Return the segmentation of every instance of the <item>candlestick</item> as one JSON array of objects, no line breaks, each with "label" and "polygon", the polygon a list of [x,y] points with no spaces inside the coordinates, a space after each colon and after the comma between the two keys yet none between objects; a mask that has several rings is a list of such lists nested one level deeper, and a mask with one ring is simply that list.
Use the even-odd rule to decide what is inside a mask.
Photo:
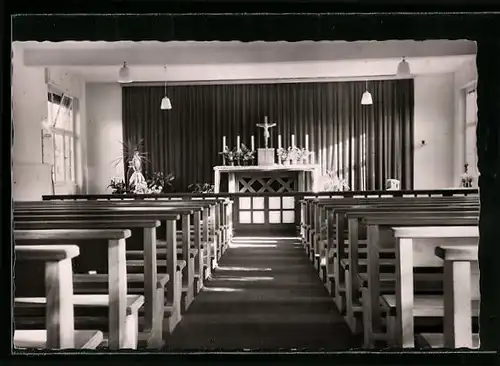
[{"label": "candlestick", "polygon": [[281,141],[281,135],[278,135],[278,149],[281,149],[282,146]]},{"label": "candlestick", "polygon": [[309,150],[309,141],[308,134],[306,134],[305,137],[305,150]]},{"label": "candlestick", "polygon": [[240,151],[240,137],[238,134],[237,139],[237,151]]},{"label": "candlestick", "polygon": [[222,149],[224,150],[227,145],[226,142],[226,136],[223,136]]},{"label": "candlestick", "polygon": [[291,144],[292,148],[295,147],[295,136],[293,133],[291,136]]},{"label": "candlestick", "polygon": [[254,151],[255,149],[254,135],[252,135],[251,138],[251,151]]}]

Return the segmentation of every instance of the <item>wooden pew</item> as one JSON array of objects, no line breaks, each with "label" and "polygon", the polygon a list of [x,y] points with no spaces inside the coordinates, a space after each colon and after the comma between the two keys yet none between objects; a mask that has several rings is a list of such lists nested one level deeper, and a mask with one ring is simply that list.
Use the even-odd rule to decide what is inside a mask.
[{"label": "wooden pew", "polygon": [[[147,348],[161,348],[163,344],[163,330],[165,287],[169,279],[168,274],[157,274],[156,257],[156,229],[161,225],[159,220],[108,220],[92,216],[77,220],[62,220],[51,217],[43,217],[43,221],[38,221],[39,217],[33,214],[32,221],[14,221],[14,230],[39,230],[62,229],[131,229],[133,234],[128,240],[127,247],[133,238],[139,246],[143,246],[145,269],[144,274],[135,274],[127,273],[127,284],[129,293],[144,295],[144,322],[141,332],[146,335]],[[75,284],[75,293],[107,293],[108,275],[104,273],[94,274],[84,274],[80,273],[73,276]],[[137,227],[143,232],[134,232]],[[171,219],[178,219],[177,215]],[[138,337],[142,340],[142,336]]]},{"label": "wooden pew", "polygon": [[472,311],[472,302],[473,298],[471,284],[471,264],[478,264],[478,245],[448,245],[436,247],[435,252],[436,256],[444,261],[444,338],[437,334],[431,334],[423,335],[424,339],[428,343],[430,347],[441,348],[479,348],[479,339],[478,334],[473,334],[471,325]]},{"label": "wooden pew", "polygon": [[[14,230],[14,238],[16,245],[31,245],[35,244],[58,245],[69,243],[81,243],[80,247],[84,249],[76,260],[77,266],[85,267],[86,259],[79,261],[85,252],[91,256],[102,255],[102,247],[100,243],[105,242],[107,247],[107,269],[109,276],[108,286],[110,295],[73,295],[74,307],[92,307],[109,308],[108,326],[109,330],[108,347],[113,350],[124,348],[136,348],[138,333],[137,325],[138,311],[144,302],[144,297],[139,295],[127,295],[127,290],[125,256],[125,241],[131,234],[129,230]],[[33,302],[17,302],[15,307],[24,308],[40,308],[44,309],[46,305],[42,298]]]},{"label": "wooden pew", "polygon": [[[345,311],[344,297],[345,285],[345,280],[344,273],[341,269],[341,262],[347,255],[348,241],[346,231],[348,228],[348,221],[346,217],[347,212],[354,213],[355,210],[363,210],[367,207],[379,207],[381,206],[390,207],[395,205],[399,207],[412,204],[421,207],[429,206],[428,201],[419,202],[411,198],[400,198],[396,200],[380,201],[382,199],[369,199],[369,206],[360,204],[359,200],[353,202],[352,200],[334,200],[336,203],[325,203],[325,209],[328,215],[327,226],[327,234],[326,247],[323,253],[328,254],[328,259],[325,264],[326,264],[327,287],[334,297],[338,308],[341,312]],[[362,244],[366,245],[366,241],[358,241],[358,244]],[[434,200],[433,202],[440,203]],[[364,202],[367,202],[365,198]]]},{"label": "wooden pew", "polygon": [[[420,207],[393,206],[393,209],[387,210],[387,207],[358,208],[347,212],[349,230],[348,253],[348,269],[345,273],[346,282],[347,320],[354,327],[355,322],[353,310],[353,303],[359,303],[358,291],[359,287],[359,264],[360,256],[359,241],[361,225],[367,233],[367,273],[369,273],[370,291],[373,295],[372,304],[377,302],[380,285],[379,275],[380,271],[380,263],[383,261],[390,265],[393,261],[380,259],[384,255],[396,252],[392,243],[391,233],[383,230],[393,224],[398,225],[417,226],[428,225],[435,221],[444,226],[467,220],[468,224],[476,225],[478,211],[459,207],[432,206]],[[340,265],[345,269],[346,265]]]},{"label": "wooden pew", "polygon": [[[198,253],[198,249],[190,247],[190,236],[189,227],[190,215],[199,213],[204,204],[200,203],[193,204],[182,202],[159,202],[155,203],[140,201],[119,202],[84,201],[80,202],[59,202],[55,203],[49,202],[19,203],[15,208],[15,213],[24,214],[28,211],[52,215],[59,213],[59,217],[71,217],[78,220],[81,215],[103,215],[107,214],[122,218],[133,219],[138,217],[163,220],[168,219],[167,215],[178,214],[182,216],[183,223],[183,234],[182,247],[177,249],[177,255],[181,257],[184,262],[179,262],[179,266],[172,264],[172,268],[182,267],[183,271],[182,282],[181,310],[185,312],[194,299],[195,290],[194,269],[195,258]],[[170,319],[169,329],[173,330],[180,319],[180,315],[177,311],[177,307],[173,305],[166,308],[166,312]],[[129,259],[127,262],[128,270],[136,273],[144,271],[144,261],[140,259]],[[173,301],[177,298],[174,289],[167,290],[167,299]],[[169,269],[168,265],[166,269],[170,278],[175,278]]]},{"label": "wooden pew", "polygon": [[[71,278],[72,270],[72,259],[79,255],[79,247],[74,245],[46,246],[37,245],[33,246],[14,246],[16,265],[25,262],[31,263],[36,262],[44,262],[45,297],[47,305],[45,320],[46,330],[15,330],[13,344],[15,348],[40,349],[95,349],[103,341],[103,332],[94,330],[74,330],[73,291]],[[16,281],[25,274],[18,271],[16,275]]]},{"label": "wooden pew", "polygon": [[[462,240],[462,243],[455,243],[461,245],[471,245],[472,242],[477,242],[479,235],[479,231],[477,226],[473,226],[465,227],[461,226],[453,227],[430,227],[393,227],[394,235],[396,239],[396,257],[397,261],[396,272],[397,277],[396,284],[396,317],[395,321],[396,339],[396,345],[405,348],[410,348],[414,347],[414,315],[417,311],[415,307],[414,287],[413,280],[413,266],[418,265],[418,261],[430,254],[434,254],[435,248],[440,240],[447,239],[454,241]],[[439,314],[443,313],[443,297],[438,297],[433,302],[433,307]],[[427,242],[423,245],[416,241],[422,239],[432,240],[432,242]],[[470,283],[470,278],[469,276],[467,282]]]}]

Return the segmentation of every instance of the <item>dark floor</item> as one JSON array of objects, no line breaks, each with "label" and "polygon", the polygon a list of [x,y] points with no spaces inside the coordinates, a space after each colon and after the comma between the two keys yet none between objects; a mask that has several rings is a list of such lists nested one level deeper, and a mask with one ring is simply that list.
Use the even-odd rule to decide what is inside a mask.
[{"label": "dark floor", "polygon": [[299,351],[324,351],[347,350],[358,346],[307,258],[298,240],[274,237],[260,238],[236,238],[223,257],[211,280],[205,283],[205,287],[195,300],[177,328],[169,339],[165,351],[252,350],[263,350],[274,351],[295,349]]}]

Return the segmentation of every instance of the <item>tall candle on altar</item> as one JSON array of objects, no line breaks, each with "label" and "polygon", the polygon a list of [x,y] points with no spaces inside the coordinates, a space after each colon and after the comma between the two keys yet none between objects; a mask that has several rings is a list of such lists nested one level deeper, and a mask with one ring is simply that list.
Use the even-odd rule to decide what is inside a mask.
[{"label": "tall candle on altar", "polygon": [[308,134],[306,134],[305,137],[305,150],[309,150],[309,141]]},{"label": "tall candle on altar", "polygon": [[226,136],[223,136],[222,149],[224,150],[227,145],[226,142]]},{"label": "tall candle on altar", "polygon": [[255,149],[254,135],[252,135],[251,138],[251,150],[254,151]]},{"label": "tall candle on altar", "polygon": [[281,141],[281,135],[278,135],[278,149],[281,149],[282,146]]},{"label": "tall candle on altar", "polygon": [[293,133],[291,136],[291,144],[292,148],[295,147],[295,136]]},{"label": "tall candle on altar", "polygon": [[237,139],[237,151],[240,151],[240,144],[241,146],[240,141],[240,137],[238,134]]}]

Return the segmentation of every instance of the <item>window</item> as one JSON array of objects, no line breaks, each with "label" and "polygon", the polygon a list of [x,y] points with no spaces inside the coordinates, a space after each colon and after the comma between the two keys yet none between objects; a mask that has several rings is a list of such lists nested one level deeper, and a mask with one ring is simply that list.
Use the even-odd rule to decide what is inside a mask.
[{"label": "window", "polygon": [[53,126],[53,148],[54,152],[53,165],[53,179],[56,184],[66,184],[71,183],[76,184],[76,177],[75,170],[76,166],[75,151],[75,124],[73,106],[73,98],[63,93],[49,92],[48,97],[48,117]]},{"label": "window", "polygon": [[477,98],[476,90],[475,86],[470,88],[465,89],[465,163],[468,164],[468,172],[476,178],[472,184],[477,187],[477,179],[478,175],[477,164],[476,136],[477,116],[477,106],[476,102]]}]

